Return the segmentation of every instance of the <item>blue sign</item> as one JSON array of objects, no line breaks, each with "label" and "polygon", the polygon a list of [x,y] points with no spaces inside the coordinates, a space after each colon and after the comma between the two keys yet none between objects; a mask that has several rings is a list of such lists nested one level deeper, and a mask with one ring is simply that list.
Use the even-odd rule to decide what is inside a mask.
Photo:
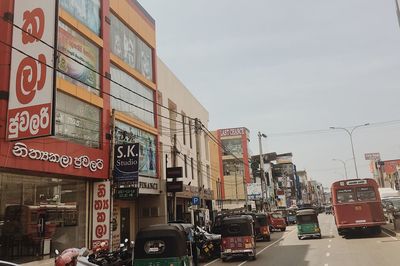
[{"label": "blue sign", "polygon": [[194,196],[193,198],[192,196],[192,205],[200,205],[200,197],[198,197]]},{"label": "blue sign", "polygon": [[115,145],[114,166],[114,178],[118,181],[138,181],[139,171],[139,143],[131,143],[129,144],[121,144]]}]

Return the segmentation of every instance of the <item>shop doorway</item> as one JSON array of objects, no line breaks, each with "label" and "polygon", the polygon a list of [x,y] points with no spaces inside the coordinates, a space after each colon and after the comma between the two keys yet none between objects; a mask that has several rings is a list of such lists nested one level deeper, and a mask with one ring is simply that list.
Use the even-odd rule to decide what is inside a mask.
[{"label": "shop doorway", "polygon": [[128,239],[128,243],[130,240],[130,208],[121,208],[120,215],[120,234],[121,240],[120,238],[120,243],[124,243],[124,239]]}]

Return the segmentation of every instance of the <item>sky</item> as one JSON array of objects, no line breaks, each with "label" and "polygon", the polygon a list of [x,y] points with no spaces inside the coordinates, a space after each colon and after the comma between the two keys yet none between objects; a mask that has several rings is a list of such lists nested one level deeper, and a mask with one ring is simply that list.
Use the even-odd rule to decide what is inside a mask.
[{"label": "sky", "polygon": [[349,179],[355,177],[355,172],[349,135],[343,130],[331,130],[331,126],[350,128],[367,123],[371,125],[355,129],[352,135],[359,177],[372,177],[369,168],[369,162],[364,159],[364,153],[379,152],[383,160],[400,159],[400,29],[396,14],[395,0],[340,0],[330,1],[308,0],[168,0],[138,0],[156,22],[157,54],[209,112],[209,130],[247,126],[251,133],[250,149],[253,154],[259,154],[257,133],[262,132],[268,136],[262,140],[263,152],[293,153],[293,161],[299,170],[306,170],[310,178],[318,181],[328,188],[333,181],[345,177],[344,165],[336,159],[345,161]]}]

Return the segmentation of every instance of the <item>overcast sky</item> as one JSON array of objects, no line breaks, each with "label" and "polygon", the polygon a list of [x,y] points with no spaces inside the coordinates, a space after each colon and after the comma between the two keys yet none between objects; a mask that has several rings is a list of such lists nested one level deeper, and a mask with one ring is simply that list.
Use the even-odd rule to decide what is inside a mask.
[{"label": "overcast sky", "polygon": [[394,0],[337,0],[331,1],[307,0],[138,0],[156,21],[157,37],[157,52],[159,56],[209,112],[209,130],[245,126],[251,131],[251,149],[253,154],[258,153],[258,130],[269,136],[263,140],[263,151],[282,153],[292,152],[298,169],[306,169],[310,177],[328,186],[336,179],[344,178],[344,165],[331,159],[347,160],[348,177],[355,177],[349,136],[342,130],[329,130],[330,126],[349,127],[370,122],[372,126],[355,129],[353,137],[357,162],[360,177],[372,177],[363,153],[380,152],[383,160],[400,159],[400,30],[397,18]]}]

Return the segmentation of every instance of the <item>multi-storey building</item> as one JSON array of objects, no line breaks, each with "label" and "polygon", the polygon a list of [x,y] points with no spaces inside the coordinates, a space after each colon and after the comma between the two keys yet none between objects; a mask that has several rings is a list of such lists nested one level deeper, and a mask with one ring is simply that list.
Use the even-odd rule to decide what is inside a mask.
[{"label": "multi-storey building", "polygon": [[[157,95],[155,22],[136,0],[2,0],[0,5],[0,91],[0,259],[11,258],[16,261],[37,260],[36,255],[48,255],[50,250],[84,246],[91,247],[103,241],[115,247],[123,238],[133,239],[138,228],[153,223],[158,223],[166,220],[160,190],[158,156],[158,126],[156,102]],[[113,144],[134,143],[140,148],[137,153],[127,154],[135,157],[139,175],[128,186],[129,195],[118,193],[126,188],[119,187],[114,190],[119,196],[113,199],[109,179],[113,165],[109,163],[113,153]]]},{"label": "multi-storey building", "polygon": [[220,179],[221,193],[220,193],[224,209],[232,209],[245,207],[246,196],[247,192],[247,184],[251,182],[250,174],[249,155],[248,142],[249,144],[249,129],[242,127],[236,128],[220,129],[213,133],[217,136],[218,143],[220,143],[218,159],[219,157],[219,165],[221,165],[220,172]]},{"label": "multi-storey building", "polygon": [[[160,161],[162,177],[165,180],[166,167],[182,167],[182,178],[177,179],[183,181],[183,191],[176,193],[176,204],[174,201],[173,194],[168,192],[168,220],[183,220],[189,222],[202,223],[209,219],[209,213],[212,209],[211,172],[209,143],[210,141],[210,134],[207,130],[209,118],[208,112],[162,61],[159,58],[157,62],[158,84],[158,103],[163,106],[158,106],[160,116],[158,118],[160,141],[159,150],[165,159]],[[200,198],[199,205],[193,206],[192,198]],[[193,212],[201,209],[206,210],[197,216],[193,216]],[[175,204],[176,210],[174,215]]]}]

